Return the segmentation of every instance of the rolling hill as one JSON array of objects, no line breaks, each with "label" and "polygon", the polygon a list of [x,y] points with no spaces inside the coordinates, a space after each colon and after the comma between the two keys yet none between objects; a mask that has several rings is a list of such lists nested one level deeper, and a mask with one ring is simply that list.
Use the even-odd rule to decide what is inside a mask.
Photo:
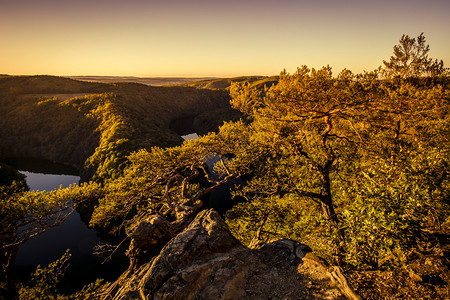
[{"label": "rolling hill", "polygon": [[46,159],[72,166],[81,171],[85,180],[94,176],[102,178],[114,177],[126,163],[126,156],[131,152],[142,148],[174,146],[182,142],[180,135],[170,129],[171,121],[182,118],[202,116],[202,122],[196,122],[196,131],[203,133],[215,129],[207,127],[220,125],[222,121],[216,118],[228,119],[234,113],[229,104],[229,94],[223,90],[200,89],[186,86],[154,87],[136,83],[96,83],[79,81],[67,78],[48,76],[3,76],[0,80],[0,157],[29,157]]}]

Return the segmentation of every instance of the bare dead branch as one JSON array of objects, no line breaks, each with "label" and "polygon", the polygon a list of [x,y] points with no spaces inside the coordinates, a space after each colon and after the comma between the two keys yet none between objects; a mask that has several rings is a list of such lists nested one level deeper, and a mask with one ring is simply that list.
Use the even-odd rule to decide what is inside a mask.
[{"label": "bare dead branch", "polygon": [[219,155],[220,160],[223,167],[228,175],[231,175],[231,173],[225,163],[223,159],[222,155]]},{"label": "bare dead branch", "polygon": [[112,257],[117,251],[120,247],[129,237],[127,235],[118,245],[114,245],[106,243],[100,243],[95,246],[93,250],[93,254],[96,256],[102,257],[106,256],[102,263],[103,264],[108,261],[112,259]]},{"label": "bare dead branch", "polygon": [[[68,208],[61,209],[59,212],[65,211],[70,209],[71,210],[67,213],[59,216],[53,220],[51,219],[53,215],[47,216],[49,220],[46,221],[42,219],[34,219],[32,218],[25,222],[19,225],[16,231],[15,236],[15,241],[1,246],[0,249],[5,249],[18,246],[22,244],[28,240],[41,234],[53,228],[58,226],[64,222],[75,210],[73,207]],[[30,226],[34,226],[31,229]]]}]

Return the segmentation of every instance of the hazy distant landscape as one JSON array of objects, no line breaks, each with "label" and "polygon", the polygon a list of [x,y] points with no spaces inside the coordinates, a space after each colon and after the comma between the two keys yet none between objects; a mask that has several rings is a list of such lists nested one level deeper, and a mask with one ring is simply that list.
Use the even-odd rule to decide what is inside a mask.
[{"label": "hazy distant landscape", "polygon": [[185,84],[193,82],[214,79],[216,79],[211,77],[198,77],[200,78],[192,77],[146,77],[112,76],[66,76],[69,78],[82,81],[97,82],[105,83],[122,82],[131,82],[143,84],[153,86],[157,86],[178,85]]}]

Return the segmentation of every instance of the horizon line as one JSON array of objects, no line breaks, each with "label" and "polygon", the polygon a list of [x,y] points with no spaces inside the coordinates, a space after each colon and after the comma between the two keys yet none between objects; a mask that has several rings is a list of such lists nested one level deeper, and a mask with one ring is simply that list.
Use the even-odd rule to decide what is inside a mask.
[{"label": "horizon line", "polygon": [[270,77],[277,76],[280,74],[272,75],[263,75],[259,74],[245,75],[235,75],[221,76],[203,75],[205,76],[199,75],[195,76],[191,75],[146,75],[142,76],[136,75],[63,75],[47,74],[43,73],[39,74],[12,74],[0,73],[0,76],[46,76],[63,77],[67,78],[74,77],[106,77],[129,78],[150,78],[157,79],[162,78],[160,79],[179,78],[190,78],[194,79],[203,78],[213,79],[222,78],[228,78],[251,77]]}]

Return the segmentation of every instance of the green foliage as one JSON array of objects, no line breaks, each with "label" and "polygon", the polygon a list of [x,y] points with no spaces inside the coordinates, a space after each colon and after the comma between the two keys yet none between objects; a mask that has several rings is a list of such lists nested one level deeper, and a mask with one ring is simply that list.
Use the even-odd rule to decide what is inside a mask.
[{"label": "green foliage", "polygon": [[102,279],[97,279],[96,281],[89,284],[85,286],[79,291],[76,293],[67,297],[70,299],[94,299],[98,298],[105,284],[104,280]]},{"label": "green foliage", "polygon": [[19,291],[19,299],[56,299],[60,300],[69,298],[57,294],[57,286],[60,281],[63,277],[66,270],[68,266],[68,260],[70,259],[70,255],[69,251],[65,251],[67,252],[60,258],[54,262],[50,263],[47,267],[38,266],[31,276],[29,285],[22,285]]},{"label": "green foliage", "polygon": [[448,170],[448,149],[425,148],[420,145],[416,151],[406,150],[400,150],[397,154],[397,161],[393,164],[391,159],[374,158],[352,187],[346,187],[346,192],[354,195],[354,201],[342,212],[343,223],[347,238],[345,242],[346,252],[346,259],[349,263],[360,266],[383,268],[391,268],[406,262],[407,258],[416,251],[431,251],[437,246],[436,240],[429,234],[440,229],[440,224],[447,218],[449,210],[450,184]]},{"label": "green foliage", "polygon": [[390,61],[383,61],[385,68],[385,74],[389,77],[399,77],[403,79],[411,77],[417,77],[425,75],[432,76],[439,76],[444,74],[448,71],[443,66],[443,61],[433,60],[427,56],[430,48],[426,43],[426,38],[422,32],[417,38],[412,38],[404,34],[400,39],[399,44],[394,46],[394,55],[390,57]]},{"label": "green foliage", "polygon": [[199,175],[210,176],[204,161],[211,155],[202,144],[202,139],[186,141],[180,146],[165,149],[157,147],[152,148],[151,151],[142,150],[132,153],[129,157],[130,164],[126,168],[123,176],[106,183],[104,187],[104,196],[99,199],[99,204],[95,209],[91,221],[91,225],[106,228],[117,226],[119,230],[124,227],[128,228],[138,220],[152,214],[170,215],[175,207],[179,205],[192,205],[191,200],[201,193],[200,186],[205,184],[201,178],[195,179]]},{"label": "green foliage", "polygon": [[[310,246],[329,258],[338,248],[347,263],[362,268],[390,268],[406,263],[411,254],[417,251],[439,251],[433,234],[449,214],[448,148],[449,124],[449,100],[448,79],[444,76],[438,81],[423,79],[413,81],[381,80],[379,71],[355,75],[346,70],[334,78],[329,67],[317,71],[302,67],[294,74],[281,73],[279,83],[269,89],[253,89],[250,84],[238,83],[231,87],[232,105],[249,115],[250,124],[239,124],[240,132],[247,131],[244,142],[233,143],[233,136],[228,137],[230,129],[237,125],[226,124],[217,135],[219,144],[231,143],[228,165],[230,169],[248,175],[246,185],[235,192],[248,200],[236,206],[227,214],[227,221],[235,234],[246,243],[263,234],[263,241],[272,236],[296,237],[311,242]],[[428,58],[405,68],[424,68]],[[283,206],[286,196],[298,205]],[[327,206],[335,210],[335,220],[331,220]],[[307,221],[294,220],[295,215]],[[416,76],[418,71],[410,70]],[[328,241],[334,241],[334,247]]]},{"label": "green foliage", "polygon": [[71,255],[68,249],[60,258],[45,267],[38,265],[34,271],[29,276],[29,278],[26,283],[20,284],[18,298],[26,300],[39,299],[52,299],[56,300],[79,299],[96,299],[100,290],[101,290],[104,284],[103,280],[99,279],[85,286],[79,291],[73,294],[66,295],[61,293],[59,290],[59,284],[63,278],[66,270],[69,266],[69,262]]},{"label": "green foliage", "polygon": [[256,238],[262,241],[269,241],[274,238],[284,237],[303,241],[310,235],[315,232],[318,227],[322,228],[326,231],[326,223],[320,214],[320,207],[312,205],[308,205],[306,201],[301,201],[293,194],[289,194],[280,198],[279,196],[261,197],[250,202],[243,202],[235,205],[232,209],[227,212],[225,216],[231,232],[245,245],[249,245]]},{"label": "green foliage", "polygon": [[[354,126],[359,126],[361,111],[370,99],[370,94],[365,92],[365,78],[358,79],[351,72],[344,70],[337,78],[333,78],[329,66],[317,71],[303,66],[294,74],[281,73],[278,85],[262,91],[245,84],[235,84],[231,90],[233,106],[250,115],[253,121],[249,127],[249,138],[244,149],[237,146],[233,147],[236,158],[230,161],[231,165],[235,164],[242,168],[242,173],[251,168],[254,176],[241,191],[247,198],[259,195],[282,195],[288,193],[296,194],[300,198],[311,198],[322,205],[326,217],[332,223],[337,224],[336,215],[333,211],[330,176],[334,175],[339,169],[349,168],[347,161],[357,158],[357,148],[361,138]],[[241,150],[250,155],[241,154]]]},{"label": "green foliage", "polygon": [[0,191],[4,196],[0,202],[0,214],[2,217],[0,221],[0,240],[2,245],[0,249],[3,250],[17,246],[29,239],[52,227],[56,226],[66,219],[72,209],[73,196],[78,187],[74,186],[64,189],[59,189],[51,192],[39,191],[25,192],[22,184],[15,182],[10,186],[1,186]]},{"label": "green foliage", "polygon": [[296,234],[289,225],[295,223],[295,220],[291,220],[293,216],[292,211],[292,204],[277,198],[270,198],[266,199],[262,198],[248,203],[240,203],[234,206],[231,210],[226,213],[226,219],[232,233],[239,238],[244,245],[249,245],[259,233],[261,239],[268,240],[273,237],[283,236],[293,238]]},{"label": "green foliage", "polygon": [[[2,199],[2,202],[10,201],[7,199],[11,199],[27,191],[28,187],[27,187],[25,182],[22,180],[20,181],[14,180],[8,185],[0,185],[0,199]],[[7,211],[6,209],[5,212]]]},{"label": "green foliage", "polygon": [[130,137],[130,127],[122,117],[116,113],[113,104],[115,96],[116,95],[112,94],[107,96],[103,105],[97,106],[94,111],[89,112],[97,116],[102,121],[97,129],[101,134],[99,144],[94,153],[90,156],[86,162],[88,168],[92,166],[96,169],[96,173],[94,179],[105,178],[115,178],[123,169],[126,161],[125,157],[129,152],[129,139],[124,137]]},{"label": "green foliage", "polygon": [[[27,192],[27,188],[23,181],[14,181],[8,186],[0,186],[0,243],[1,265],[0,280],[2,292],[12,295],[15,288],[7,285],[12,281],[12,270],[18,246],[28,240],[62,223],[76,207],[83,208],[87,202],[94,202],[103,195],[101,186],[97,183],[82,184],[81,186],[74,186],[49,192]],[[45,268],[38,268],[32,275],[32,280],[28,285],[21,288],[20,293],[21,299],[41,299],[46,296],[50,299],[67,299],[62,296],[56,294],[56,286],[63,275],[69,255],[67,252],[62,258]],[[86,288],[86,292],[93,290]]]},{"label": "green foliage", "polygon": [[52,299],[57,300],[80,299],[95,299],[98,297],[98,293],[104,285],[104,280],[99,279],[85,286],[79,291],[73,294],[66,295],[61,293],[57,287],[63,278],[66,270],[70,266],[69,262],[71,255],[68,249],[60,258],[45,267],[37,266],[35,271],[30,274],[27,282],[19,285],[19,299],[29,300]]}]

